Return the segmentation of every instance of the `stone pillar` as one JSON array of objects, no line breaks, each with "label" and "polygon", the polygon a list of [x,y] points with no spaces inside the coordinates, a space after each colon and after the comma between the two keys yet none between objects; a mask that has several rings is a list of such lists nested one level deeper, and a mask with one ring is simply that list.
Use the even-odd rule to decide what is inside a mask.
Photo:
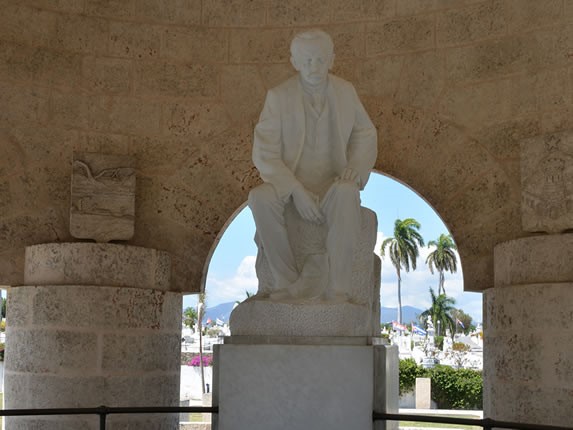
[{"label": "stone pillar", "polygon": [[484,416],[509,421],[562,426],[570,426],[573,403],[573,234],[528,237],[503,243],[495,247],[495,287],[485,292],[484,297]]},{"label": "stone pillar", "polygon": [[[11,288],[8,293],[7,338],[4,400],[6,408],[44,408],[118,406],[177,406],[179,401],[181,319],[182,294],[167,291],[169,286],[170,260],[166,253],[150,249],[110,244],[80,243],[34,245],[26,249],[25,285]],[[98,418],[90,416],[14,417],[6,420],[6,429],[11,430],[32,428],[45,430],[98,429]],[[108,416],[108,429],[123,429],[134,426],[140,429],[177,429],[178,415],[158,415]]]}]

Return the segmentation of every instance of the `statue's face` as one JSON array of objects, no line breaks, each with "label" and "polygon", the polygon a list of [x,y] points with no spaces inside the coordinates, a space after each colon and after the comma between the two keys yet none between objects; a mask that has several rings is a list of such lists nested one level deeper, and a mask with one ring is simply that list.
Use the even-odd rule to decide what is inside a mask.
[{"label": "statue's face", "polygon": [[299,46],[295,56],[291,58],[291,62],[296,70],[299,72],[303,80],[309,84],[315,86],[319,85],[326,81],[328,74],[333,62],[334,56],[321,40],[309,40]]}]

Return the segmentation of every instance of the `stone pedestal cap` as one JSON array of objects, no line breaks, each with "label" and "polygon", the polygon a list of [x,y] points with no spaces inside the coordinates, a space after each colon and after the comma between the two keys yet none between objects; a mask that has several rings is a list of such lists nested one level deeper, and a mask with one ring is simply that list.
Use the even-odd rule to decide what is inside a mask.
[{"label": "stone pedestal cap", "polygon": [[169,290],[171,265],[169,255],[165,252],[153,249],[115,244],[81,243],[50,243],[27,247],[25,254],[25,266],[24,281],[25,285],[95,285],[125,287],[146,288],[161,290]]},{"label": "stone pedestal cap", "polygon": [[566,282],[573,282],[573,234],[562,234],[558,235],[545,235],[518,239],[498,244],[494,250],[494,261],[495,287],[500,287],[523,284]]}]

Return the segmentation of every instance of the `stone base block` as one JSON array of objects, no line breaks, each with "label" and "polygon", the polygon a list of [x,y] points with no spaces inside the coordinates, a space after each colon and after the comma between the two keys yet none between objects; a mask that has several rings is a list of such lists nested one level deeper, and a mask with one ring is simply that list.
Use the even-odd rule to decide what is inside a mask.
[{"label": "stone base block", "polygon": [[499,420],[558,426],[570,426],[572,422],[571,413],[573,409],[573,330],[571,323],[573,315],[573,282],[552,283],[506,286],[487,290],[484,294],[484,325],[486,329],[484,343],[484,415]]},{"label": "stone base block", "polygon": [[[213,404],[219,406],[219,415],[214,417],[213,428],[217,430],[231,430],[238,429],[261,430],[287,429],[292,430],[349,430],[372,430],[374,426],[372,418],[373,410],[390,412],[385,405],[376,404],[381,401],[388,402],[388,398],[398,398],[397,383],[398,374],[388,375],[375,369],[385,369],[392,356],[397,366],[398,355],[395,349],[383,345],[369,346],[322,345],[252,345],[226,344],[215,346],[215,363],[213,385]],[[384,379],[395,376],[395,393],[380,396],[375,388],[385,389],[388,385]]]},{"label": "stone base block", "polygon": [[326,303],[306,304],[271,302],[259,300],[250,300],[244,302],[233,311],[230,318],[230,325],[233,336],[240,336],[258,334],[263,334],[267,336],[372,336],[371,310],[369,306],[350,303]]}]

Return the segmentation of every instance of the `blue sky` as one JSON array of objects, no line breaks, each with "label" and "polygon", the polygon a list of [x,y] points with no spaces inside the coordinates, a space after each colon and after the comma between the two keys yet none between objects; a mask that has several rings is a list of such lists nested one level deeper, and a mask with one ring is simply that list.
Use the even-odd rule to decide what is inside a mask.
[{"label": "blue sky", "polygon": [[[257,286],[254,264],[257,250],[253,240],[255,228],[250,210],[246,206],[230,224],[221,239],[210,262],[206,282],[207,306],[211,307],[221,303],[246,299],[245,291],[256,292]],[[421,225],[420,231],[426,242],[437,239],[439,235],[448,231],[438,215],[427,203],[409,188],[390,178],[379,174],[373,173],[367,186],[361,194],[362,205],[375,211],[378,218],[378,236],[375,252],[379,254],[381,241],[392,234],[395,219],[415,218]],[[420,251],[416,272],[402,273],[402,304],[424,309],[430,306],[430,296],[428,290],[431,285],[437,291],[438,274],[431,274],[424,261],[431,250],[423,247]],[[459,264],[458,272],[454,274],[446,273],[445,287],[447,294],[456,299],[456,306],[472,316],[475,322],[482,322],[482,297],[480,293],[463,292],[462,268]],[[397,307],[397,280],[394,269],[389,260],[383,259],[382,267],[381,304],[386,307]],[[196,305],[196,296],[184,296],[184,307]]]}]

